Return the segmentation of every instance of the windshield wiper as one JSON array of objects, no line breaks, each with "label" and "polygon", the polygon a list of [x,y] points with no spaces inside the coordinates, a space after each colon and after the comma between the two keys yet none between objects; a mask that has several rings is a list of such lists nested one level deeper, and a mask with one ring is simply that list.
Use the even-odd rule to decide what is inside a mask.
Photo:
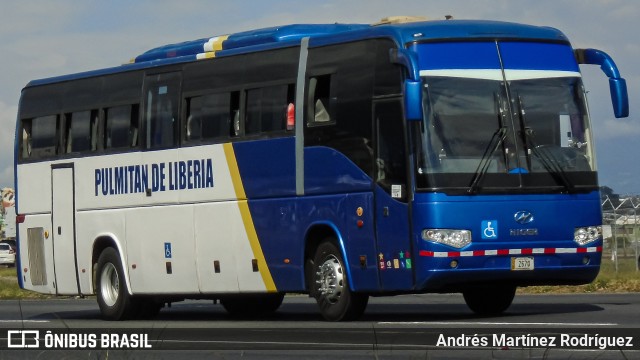
[{"label": "windshield wiper", "polygon": [[568,178],[565,171],[553,160],[554,156],[547,154],[547,151],[542,151],[535,141],[534,136],[535,133],[533,129],[527,126],[524,108],[521,96],[518,96],[519,115],[522,127],[523,138],[526,150],[530,157],[529,149],[539,159],[546,171],[550,174],[558,181],[559,181],[568,192],[572,192],[575,188]]},{"label": "windshield wiper", "polygon": [[507,134],[507,127],[502,126],[494,133],[486,149],[476,170],[473,178],[471,182],[467,191],[470,194],[474,194],[478,189],[480,180],[484,177],[489,168],[490,162],[493,155],[505,139]]}]

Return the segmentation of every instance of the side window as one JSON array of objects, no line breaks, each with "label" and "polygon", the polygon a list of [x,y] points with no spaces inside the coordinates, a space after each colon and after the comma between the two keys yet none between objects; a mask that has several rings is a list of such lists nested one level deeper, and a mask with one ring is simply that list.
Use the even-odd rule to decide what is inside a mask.
[{"label": "side window", "polygon": [[402,67],[397,64],[391,63],[389,53],[390,49],[396,49],[397,47],[392,41],[384,39],[376,40],[375,78],[374,87],[374,96],[381,96],[402,93]]},{"label": "side window", "polygon": [[383,101],[375,103],[375,119],[377,138],[375,165],[375,176],[376,182],[396,199],[405,199],[406,193],[407,177],[407,159],[405,151],[405,142],[402,107],[399,101],[393,100],[391,101]]},{"label": "side window", "polygon": [[137,105],[128,105],[112,107],[105,109],[105,121],[106,125],[105,130],[105,149],[111,149],[137,147],[139,135],[139,127],[138,123],[139,113],[139,106]]},{"label": "side window", "polygon": [[31,119],[23,120],[22,127],[22,136],[21,159],[36,158],[43,158],[52,156],[57,153],[58,142],[60,126],[59,116],[54,115],[39,117]]},{"label": "side window", "polygon": [[178,135],[179,104],[180,94],[180,73],[168,73],[164,74],[152,75],[146,77],[144,86],[145,106],[145,112],[144,116],[146,129],[146,144],[147,148],[167,148],[177,145]]},{"label": "side window", "polygon": [[239,92],[227,93],[211,94],[187,99],[187,119],[185,132],[184,133],[186,142],[212,139],[225,139],[229,137],[237,135],[235,120],[239,113]]},{"label": "side window", "polygon": [[278,85],[248,90],[246,102],[245,131],[246,135],[284,131],[287,123],[287,111],[289,104],[293,104],[295,91],[293,85]]},{"label": "side window", "polygon": [[307,116],[307,122],[308,126],[318,126],[335,124],[335,96],[331,92],[331,85],[332,75],[323,75],[321,76],[313,77],[309,79]]},{"label": "side window", "polygon": [[26,119],[21,121],[21,125],[22,127],[20,141],[21,141],[20,150],[20,159],[27,159],[31,157],[32,149],[32,119]]},{"label": "side window", "polygon": [[90,111],[73,112],[75,113],[66,114],[66,124],[67,128],[66,135],[66,144],[65,153],[95,151],[97,148],[97,144],[96,140],[97,134],[98,112],[97,110],[88,110]]}]

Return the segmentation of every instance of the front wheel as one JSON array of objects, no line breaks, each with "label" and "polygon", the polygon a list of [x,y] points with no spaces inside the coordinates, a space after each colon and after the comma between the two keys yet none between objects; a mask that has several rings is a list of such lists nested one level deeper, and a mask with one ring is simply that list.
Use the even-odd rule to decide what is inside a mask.
[{"label": "front wheel", "polygon": [[365,311],[368,301],[368,295],[351,292],[346,274],[346,270],[342,256],[338,249],[332,242],[326,241],[319,246],[316,252],[313,263],[313,271],[310,277],[314,280],[310,285],[312,295],[316,299],[322,315],[326,320],[333,321],[345,321],[354,320],[360,317]]},{"label": "front wheel", "polygon": [[501,287],[493,287],[468,290],[463,292],[464,299],[469,308],[478,315],[498,315],[504,312],[511,304],[514,298],[516,290],[516,286],[503,286]]},{"label": "front wheel", "polygon": [[98,260],[97,267],[96,281],[97,289],[97,300],[102,315],[105,320],[125,320],[131,318],[135,315],[137,308],[133,298],[129,295],[124,278],[124,273],[120,258],[116,250],[112,248],[106,248],[101,254]]}]

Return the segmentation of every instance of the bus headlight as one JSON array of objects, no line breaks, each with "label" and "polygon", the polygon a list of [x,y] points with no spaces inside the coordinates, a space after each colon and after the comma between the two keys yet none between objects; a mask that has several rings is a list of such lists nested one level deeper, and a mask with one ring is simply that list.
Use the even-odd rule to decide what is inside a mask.
[{"label": "bus headlight", "polygon": [[422,233],[422,239],[428,241],[439,243],[451,246],[455,248],[463,248],[471,243],[471,232],[467,230],[436,229],[425,229]]},{"label": "bus headlight", "polygon": [[574,241],[580,245],[585,245],[592,242],[596,241],[602,237],[602,226],[591,226],[589,227],[585,227],[575,228],[574,233]]}]

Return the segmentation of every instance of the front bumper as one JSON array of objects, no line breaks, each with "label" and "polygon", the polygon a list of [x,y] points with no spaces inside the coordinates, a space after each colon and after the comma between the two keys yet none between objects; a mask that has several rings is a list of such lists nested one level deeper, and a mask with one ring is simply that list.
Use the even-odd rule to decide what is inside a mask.
[{"label": "front bumper", "polygon": [[[442,292],[446,291],[457,292],[472,287],[500,284],[518,286],[549,285],[576,285],[589,283],[594,280],[599,271],[602,253],[602,245],[590,247],[561,247],[492,249],[468,251],[431,251],[423,250],[419,252],[416,284],[419,291],[432,292]],[[533,269],[521,270],[513,270],[513,261],[518,258],[533,258]]]}]

